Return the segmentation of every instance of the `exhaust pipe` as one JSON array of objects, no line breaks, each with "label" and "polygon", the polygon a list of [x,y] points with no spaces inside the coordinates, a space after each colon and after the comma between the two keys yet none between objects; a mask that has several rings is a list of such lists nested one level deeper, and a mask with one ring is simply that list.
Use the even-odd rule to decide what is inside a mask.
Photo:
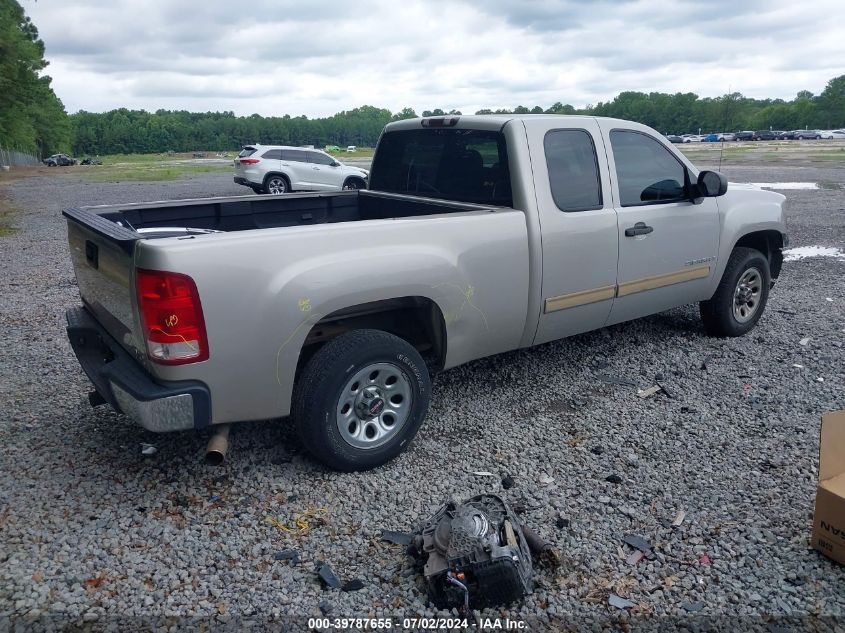
[{"label": "exhaust pipe", "polygon": [[205,459],[206,463],[213,466],[217,466],[224,463],[229,446],[229,440],[230,424],[222,424],[215,432],[210,439],[206,450]]}]

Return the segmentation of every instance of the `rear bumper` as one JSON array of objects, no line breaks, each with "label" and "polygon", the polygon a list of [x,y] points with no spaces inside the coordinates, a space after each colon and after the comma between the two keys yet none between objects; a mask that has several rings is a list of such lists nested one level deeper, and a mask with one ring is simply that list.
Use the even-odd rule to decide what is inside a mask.
[{"label": "rear bumper", "polygon": [[208,427],[211,421],[211,398],[207,386],[199,381],[157,382],[107,333],[84,307],[67,309],[66,316],[69,341],[83,369],[99,394],[117,411],[125,414],[149,431],[160,432],[173,431]]},{"label": "rear bumper", "polygon": [[233,180],[237,184],[252,187],[260,186],[260,183],[252,183],[249,179],[242,177],[238,176],[234,176]]}]

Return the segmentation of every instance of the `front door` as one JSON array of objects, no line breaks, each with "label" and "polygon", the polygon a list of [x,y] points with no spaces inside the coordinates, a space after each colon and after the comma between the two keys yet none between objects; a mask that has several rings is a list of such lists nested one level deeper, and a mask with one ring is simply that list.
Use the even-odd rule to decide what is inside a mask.
[{"label": "front door", "polygon": [[333,165],[336,161],[327,155],[319,152],[308,151],[307,156],[313,184],[315,189],[320,190],[337,190],[342,188],[342,175],[339,167]]},{"label": "front door", "polygon": [[616,278],[618,240],[616,214],[609,192],[610,178],[599,126],[593,118],[561,118],[561,128],[549,130],[547,120],[525,119],[542,236],[542,295],[541,312],[534,342],[538,344],[604,326],[613,304]]},{"label": "front door", "polygon": [[603,133],[614,175],[613,200],[617,216],[619,253],[616,296],[608,323],[616,323],[706,299],[715,274],[719,235],[719,213],[716,198],[690,199],[690,185],[696,178],[689,168],[666,144],[644,131],[613,129],[611,123],[602,121]]}]

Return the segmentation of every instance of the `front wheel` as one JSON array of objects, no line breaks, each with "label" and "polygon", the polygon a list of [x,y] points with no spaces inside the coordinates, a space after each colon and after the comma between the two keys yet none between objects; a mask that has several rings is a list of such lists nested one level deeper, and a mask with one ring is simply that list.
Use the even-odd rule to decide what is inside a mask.
[{"label": "front wheel", "polygon": [[732,252],[721,280],[712,298],[700,303],[700,313],[706,332],[712,336],[736,337],[745,334],[753,328],[763,313],[768,299],[771,278],[768,260],[764,254],[755,249],[744,247],[737,247]]},{"label": "front wheel", "polygon": [[363,329],[349,332],[332,340],[315,353],[304,369],[294,389],[292,409],[303,444],[320,461],[331,468],[343,471],[367,470],[383,464],[395,457],[410,445],[426,415],[430,397],[430,380],[426,365],[416,350],[404,340],[384,331]]},{"label": "front wheel", "polygon": [[356,178],[352,178],[343,183],[342,190],[359,190],[365,188],[364,182]]}]

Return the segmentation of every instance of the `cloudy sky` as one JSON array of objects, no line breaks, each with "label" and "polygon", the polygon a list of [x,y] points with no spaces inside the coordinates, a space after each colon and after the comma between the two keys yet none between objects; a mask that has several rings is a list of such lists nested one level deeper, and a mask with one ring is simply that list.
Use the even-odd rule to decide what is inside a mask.
[{"label": "cloudy sky", "polygon": [[820,93],[829,79],[845,72],[845,35],[841,0],[814,0],[810,4],[786,0],[643,0],[639,1],[517,0],[452,1],[440,0],[244,0],[20,0],[45,42],[52,84],[68,110],[103,111],[119,107],[148,109],[231,110],[238,114],[323,116],[368,103],[396,111],[408,105],[419,112],[437,107],[472,112],[478,109],[570,103],[577,107],[610,99],[622,90],[686,92],[712,97],[732,90],[750,96],[792,98],[799,89]]}]

